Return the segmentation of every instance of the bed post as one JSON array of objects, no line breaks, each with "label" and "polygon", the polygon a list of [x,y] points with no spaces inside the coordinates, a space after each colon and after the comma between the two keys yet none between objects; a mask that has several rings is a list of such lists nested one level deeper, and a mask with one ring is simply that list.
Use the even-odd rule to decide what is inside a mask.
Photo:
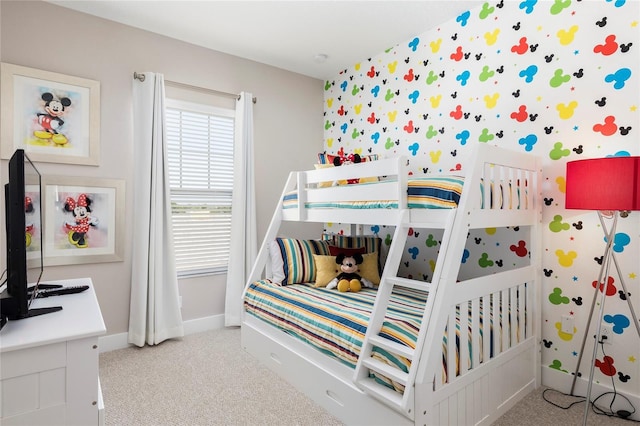
[{"label": "bed post", "polygon": [[283,201],[285,194],[291,190],[295,181],[295,172],[291,172],[285,184],[283,192],[279,198],[270,223],[257,255],[253,266],[240,299],[243,301],[247,290],[251,284],[262,277],[269,255],[269,245],[276,237],[281,225],[283,213]]},{"label": "bed post", "polygon": [[307,221],[307,209],[305,208],[307,200],[306,196],[307,192],[306,190],[307,182],[306,176],[305,172],[296,172],[297,178],[296,180],[297,184],[297,205],[298,221]]}]

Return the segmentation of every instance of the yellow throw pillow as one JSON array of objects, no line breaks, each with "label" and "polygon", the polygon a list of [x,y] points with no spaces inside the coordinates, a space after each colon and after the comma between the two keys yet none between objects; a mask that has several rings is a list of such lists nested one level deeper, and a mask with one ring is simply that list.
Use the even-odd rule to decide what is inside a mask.
[{"label": "yellow throw pillow", "polygon": [[[336,256],[316,255],[314,253],[313,257],[316,269],[316,278],[315,287],[324,287],[341,272],[340,267],[336,262]],[[378,256],[377,252],[372,252],[374,253],[363,254],[363,262],[359,265],[358,274],[369,281],[374,285],[379,285],[380,281],[380,276],[378,270]]]},{"label": "yellow throw pillow", "polygon": [[377,182],[379,181],[378,177],[365,177],[359,179],[359,183],[372,183]]},{"label": "yellow throw pillow", "polygon": [[380,282],[380,275],[378,269],[378,255],[377,251],[372,253],[363,254],[363,262],[359,265],[359,269],[358,273],[364,278],[368,280],[373,284],[377,286]]},{"label": "yellow throw pillow", "polygon": [[[317,185],[318,188],[330,187],[334,185],[332,181],[326,181],[324,182],[319,182]],[[334,165],[332,164],[316,164],[314,165],[316,170],[334,167]]]},{"label": "yellow throw pillow", "polygon": [[313,257],[315,265],[316,271],[316,276],[315,287],[324,287],[340,273],[340,269],[338,264],[336,264],[336,256],[318,255],[314,254]]}]

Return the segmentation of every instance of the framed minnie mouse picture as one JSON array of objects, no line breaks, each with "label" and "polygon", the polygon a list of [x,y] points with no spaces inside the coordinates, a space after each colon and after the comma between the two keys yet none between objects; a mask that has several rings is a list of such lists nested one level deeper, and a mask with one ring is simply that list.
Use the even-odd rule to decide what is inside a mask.
[{"label": "framed minnie mouse picture", "polygon": [[44,227],[43,244],[44,266],[113,262],[123,260],[124,202],[125,180],[61,176],[43,176],[43,221]]},{"label": "framed minnie mouse picture", "polygon": [[7,159],[17,149],[24,149],[33,161],[89,165],[99,165],[100,107],[100,83],[97,81],[5,63],[0,63],[1,81],[0,111],[2,126],[0,153],[2,158]]}]

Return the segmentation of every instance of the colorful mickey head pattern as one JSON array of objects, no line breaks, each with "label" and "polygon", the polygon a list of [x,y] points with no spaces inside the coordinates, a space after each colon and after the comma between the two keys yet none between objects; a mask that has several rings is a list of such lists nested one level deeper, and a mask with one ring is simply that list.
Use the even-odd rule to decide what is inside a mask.
[{"label": "colorful mickey head pattern", "polygon": [[[543,184],[543,340],[543,365],[571,374],[575,365],[604,250],[603,233],[595,213],[564,210],[565,162],[588,158],[640,154],[638,141],[640,90],[638,71],[640,41],[639,2],[626,0],[577,1],[573,0],[534,0],[512,1],[489,1],[436,28],[428,30],[340,72],[335,78],[325,82],[325,149],[331,153],[343,147],[346,152],[373,153],[385,158],[401,155],[408,156],[412,175],[446,172],[463,172],[470,145],[488,143],[544,157]],[[605,321],[613,325],[615,344],[597,358],[598,372],[616,378],[624,386],[637,386],[640,376],[638,345],[626,303],[627,296],[640,308],[640,290],[627,295],[622,291],[617,274],[613,272],[597,287],[607,294]],[[528,259],[528,244],[517,229],[489,229],[471,233],[462,260],[463,276],[513,266]],[[621,214],[613,247],[630,290],[639,288],[640,227],[639,212]],[[411,230],[400,270],[405,275],[430,280],[442,236],[426,230]],[[557,326],[561,315],[575,315],[575,334],[563,333]],[[388,248],[393,230],[378,226],[375,230]]]}]

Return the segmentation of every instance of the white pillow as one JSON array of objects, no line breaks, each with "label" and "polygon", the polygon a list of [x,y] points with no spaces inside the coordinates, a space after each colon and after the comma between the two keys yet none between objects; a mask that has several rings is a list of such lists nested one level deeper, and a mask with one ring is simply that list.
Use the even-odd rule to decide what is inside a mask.
[{"label": "white pillow", "polygon": [[285,277],[284,272],[284,262],[282,256],[281,251],[277,242],[274,240],[269,243],[269,252],[271,260],[271,270],[272,274],[271,281],[280,284],[284,281]]}]

